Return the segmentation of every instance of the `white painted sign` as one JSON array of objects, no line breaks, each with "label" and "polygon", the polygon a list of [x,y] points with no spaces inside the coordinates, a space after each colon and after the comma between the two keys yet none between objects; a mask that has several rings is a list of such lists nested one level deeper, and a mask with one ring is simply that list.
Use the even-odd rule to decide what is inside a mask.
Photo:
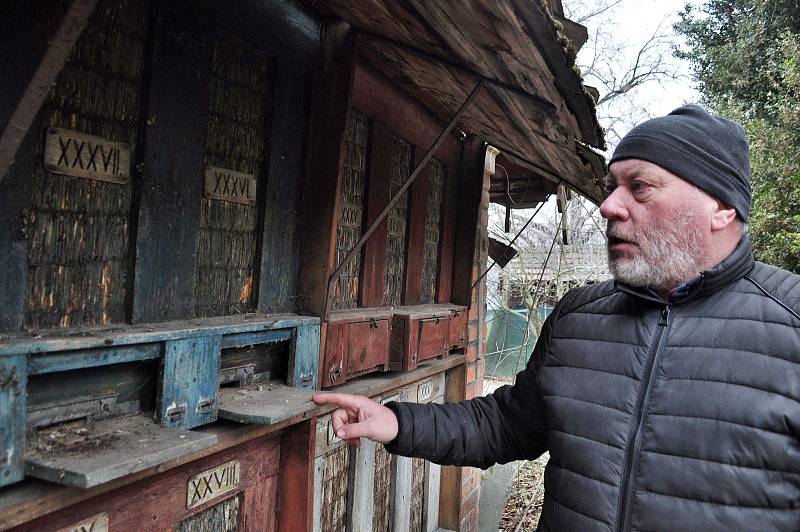
[{"label": "white painted sign", "polygon": [[240,479],[240,465],[238,460],[233,460],[198,474],[190,478],[187,485],[187,509],[191,509],[208,501],[232,491],[239,485]]},{"label": "white painted sign", "polygon": [[205,174],[204,194],[206,198],[220,200],[243,204],[255,205],[256,201],[256,179],[254,175],[231,170],[214,166],[207,166]]},{"label": "white painted sign", "polygon": [[49,172],[89,179],[125,184],[130,181],[130,148],[127,144],[67,129],[51,127],[47,129],[44,154],[44,167]]},{"label": "white painted sign", "polygon": [[109,519],[107,513],[102,513],[80,521],[80,522],[58,530],[55,532],[108,532],[109,528]]},{"label": "white painted sign", "polygon": [[433,384],[432,380],[427,380],[429,381],[420,382],[418,386],[417,393],[417,402],[423,402],[428,400],[432,397],[433,391]]}]

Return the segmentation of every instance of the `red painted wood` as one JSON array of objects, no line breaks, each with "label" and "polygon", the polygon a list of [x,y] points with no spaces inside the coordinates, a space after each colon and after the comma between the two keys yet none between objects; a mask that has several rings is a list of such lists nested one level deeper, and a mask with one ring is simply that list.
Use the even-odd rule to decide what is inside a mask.
[{"label": "red painted wood", "polygon": [[467,306],[471,305],[471,298],[472,274],[480,212],[486,150],[486,143],[477,136],[470,136],[465,143],[461,168],[461,175],[458,198],[458,209],[455,236],[453,268],[453,283],[451,289],[451,303]]},{"label": "red painted wood", "polygon": [[328,323],[323,360],[320,367],[322,372],[320,380],[323,388],[341,384],[346,381],[347,367],[346,361],[347,343],[347,330],[348,325],[345,323]]},{"label": "red painted wood", "polygon": [[[373,125],[373,129],[369,163],[366,226],[369,227],[387,205],[389,201],[393,138],[392,133],[383,125],[376,121]],[[363,307],[374,307],[382,305],[385,277],[386,244],[387,238],[387,223],[385,219],[377,228],[371,237],[364,245],[364,258],[361,276],[361,303]]]},{"label": "red painted wood", "polygon": [[446,355],[448,353],[449,341],[449,316],[444,317],[419,320],[417,327],[418,329],[417,362],[418,364],[425,360]]},{"label": "red painted wood", "polygon": [[[404,300],[404,305],[415,305],[420,303],[421,298],[424,258],[425,227],[429,182],[426,168],[411,186],[410,193],[409,223],[406,243],[407,247],[405,273],[406,278]],[[415,166],[425,154],[419,150],[415,150]]]},{"label": "red painted wood", "polygon": [[[53,514],[45,516],[14,529],[20,531],[57,530],[103,512],[108,513],[110,530],[143,532],[168,530],[182,520],[222,501],[252,489],[270,491],[262,484],[277,477],[281,450],[281,439],[270,436],[256,439],[166,472],[95,497]],[[220,496],[192,509],[187,509],[187,483],[192,476],[235,459],[240,462],[240,482],[235,490]],[[275,498],[254,495],[259,501],[258,515],[269,515],[275,512]]]},{"label": "red painted wood", "polygon": [[390,323],[388,319],[364,322],[353,323],[348,326],[349,345],[348,354],[348,375],[360,373],[373,368],[389,368],[389,349]]},{"label": "red painted wood", "polygon": [[442,207],[443,211],[442,226],[440,236],[440,259],[439,264],[438,287],[436,298],[436,303],[449,303],[451,299],[451,293],[453,273],[453,266],[458,208],[458,181],[460,176],[456,166],[446,166],[445,182]]},{"label": "red painted wood", "polygon": [[311,530],[313,514],[314,455],[316,442],[316,419],[312,419],[294,426],[284,434],[281,444],[280,466],[279,479],[280,489],[278,493],[277,530],[285,532],[305,531]]},{"label": "red painted wood", "polygon": [[240,532],[251,532],[272,531],[276,530],[275,508],[274,504],[276,500],[278,480],[273,476],[250,488],[242,494],[240,504]]},{"label": "red painted wood", "polygon": [[341,185],[347,115],[350,103],[354,64],[354,51],[351,32],[347,23],[333,23],[326,27],[322,44],[322,67],[315,79],[312,96],[312,106],[308,155],[304,194],[301,260],[299,309],[308,311],[320,317],[325,312],[328,282],[335,266],[335,254],[336,232],[339,213],[339,193]]},{"label": "red painted wood", "polygon": [[[428,110],[399,89],[379,73],[362,63],[356,63],[353,85],[352,106],[376,120],[380,121],[397,134],[412,144],[422,149],[423,154],[433,144],[445,126]],[[461,145],[456,134],[451,134],[434,155],[449,165],[456,165],[460,161]]]},{"label": "red painted wood", "polygon": [[449,332],[449,347],[452,349],[466,348],[467,328],[467,311],[465,308],[464,311],[454,314],[450,317]]}]

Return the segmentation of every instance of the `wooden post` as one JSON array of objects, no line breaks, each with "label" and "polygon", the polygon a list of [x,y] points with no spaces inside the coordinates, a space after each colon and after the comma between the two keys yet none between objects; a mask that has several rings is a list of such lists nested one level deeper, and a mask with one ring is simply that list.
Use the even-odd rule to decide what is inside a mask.
[{"label": "wooden post", "polygon": [[211,73],[212,49],[207,39],[212,33],[210,27],[196,16],[187,14],[177,3],[166,2],[159,5],[154,56],[155,68],[152,76],[144,142],[143,170],[138,191],[134,189],[134,213],[138,211],[131,228],[132,253],[135,269],[133,276],[131,311],[133,323],[152,322],[194,317],[196,275],[196,244],[202,188],[199,184],[203,170],[209,107],[209,82]]},{"label": "wooden post", "polygon": [[[462,475],[462,468],[453,466],[442,466],[441,471],[440,496],[439,503],[439,528],[459,531],[460,525],[459,517]],[[445,392],[445,402],[458,402],[464,400],[465,395],[466,377],[465,366],[461,365],[449,370],[446,375]]]},{"label": "wooden post", "polygon": [[302,253],[302,269],[300,273],[300,309],[318,316],[324,315],[330,276],[335,264],[335,245],[347,118],[351,98],[355,56],[350,28],[346,23],[333,23],[325,26],[322,41],[322,64],[313,88],[309,146],[304,191]]},{"label": "wooden post", "polygon": [[277,509],[277,530],[288,532],[311,530],[313,507],[313,488],[315,484],[315,472],[313,467],[316,441],[316,419],[312,419],[293,427],[284,434],[281,443],[281,449]]},{"label": "wooden post", "polygon": [[257,307],[261,313],[294,312],[297,305],[296,297],[298,289],[297,272],[300,248],[301,197],[303,180],[307,115],[308,75],[292,66],[283,58],[279,56],[275,70],[273,97],[270,128],[269,159],[266,183],[262,185],[264,202],[260,248],[261,253]]},{"label": "wooden post", "polygon": [[354,531],[371,530],[373,521],[374,498],[373,494],[374,486],[375,442],[362,438],[360,448],[351,449],[351,474],[348,492],[348,511],[350,522],[350,529]]},{"label": "wooden post", "polygon": [[[390,198],[390,181],[393,150],[393,134],[388,128],[376,121],[373,126],[371,154],[369,160],[367,213],[366,223],[369,227],[378,217],[380,213],[388,203]],[[382,306],[385,280],[387,234],[388,229],[386,219],[378,224],[373,237],[364,244],[364,260],[361,275],[361,302],[364,307],[375,307]]]}]

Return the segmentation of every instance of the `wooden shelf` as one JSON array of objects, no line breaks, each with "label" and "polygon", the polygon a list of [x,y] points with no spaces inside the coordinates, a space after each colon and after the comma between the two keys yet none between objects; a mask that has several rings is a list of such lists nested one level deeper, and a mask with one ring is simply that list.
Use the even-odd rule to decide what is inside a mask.
[{"label": "wooden shelf", "polygon": [[56,437],[29,442],[25,455],[26,475],[68,486],[91,488],[127,476],[215,445],[218,440],[216,435],[178,429],[162,427],[153,420],[152,416],[135,415],[96,422],[92,428],[81,429],[76,433],[62,432]]},{"label": "wooden shelf", "polygon": [[10,356],[26,354],[85,349],[156,342],[197,337],[262,331],[266,330],[291,328],[303,325],[319,324],[319,317],[290,314],[245,314],[240,316],[231,316],[186,320],[133,326],[91,327],[65,330],[61,329],[28,332],[20,334],[0,335],[0,356]]}]

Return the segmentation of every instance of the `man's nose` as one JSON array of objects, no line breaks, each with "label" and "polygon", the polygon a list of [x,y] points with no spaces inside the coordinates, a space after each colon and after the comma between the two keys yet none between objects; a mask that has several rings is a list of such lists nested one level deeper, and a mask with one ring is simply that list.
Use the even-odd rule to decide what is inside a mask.
[{"label": "man's nose", "polygon": [[625,192],[623,187],[616,187],[611,193],[603,202],[600,207],[600,213],[603,218],[610,220],[619,220],[624,221],[628,219],[629,213],[625,205],[624,196]]}]

